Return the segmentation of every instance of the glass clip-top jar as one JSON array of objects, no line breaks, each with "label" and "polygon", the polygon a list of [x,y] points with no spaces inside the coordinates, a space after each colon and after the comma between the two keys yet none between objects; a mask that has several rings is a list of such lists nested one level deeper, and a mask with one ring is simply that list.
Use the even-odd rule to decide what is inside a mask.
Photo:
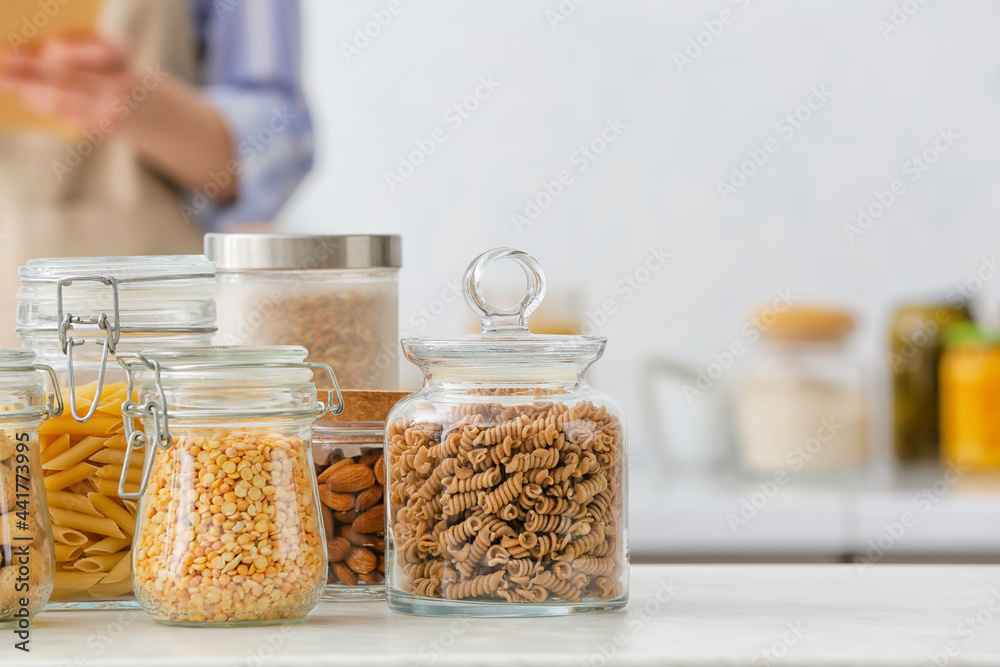
[{"label": "glass clip-top jar", "polygon": [[[117,355],[134,353],[146,348],[173,349],[210,345],[215,331],[215,265],[203,256],[112,257],[33,259],[20,269],[21,286],[18,295],[18,330],[23,346],[37,353],[40,362],[51,365],[60,376],[68,409],[62,416],[49,418],[40,427],[43,467],[51,507],[56,507],[53,497],[63,503],[51,512],[57,550],[75,554],[72,558],[57,562],[56,587],[49,608],[102,608],[135,607],[129,565],[136,510],[135,503],[118,495],[118,479],[122,475],[126,444],[121,406],[126,399],[125,373],[114,360]],[[134,471],[130,473],[129,489],[139,481]]]},{"label": "glass clip-top jar", "polygon": [[[303,619],[319,600],[326,581],[326,549],[311,447],[313,420],[343,410],[343,399],[333,370],[325,364],[304,361],[308,351],[296,346],[267,347],[220,347],[149,351],[117,359],[127,372],[129,395],[136,382],[139,401],[128,400],[122,405],[127,442],[119,495],[128,499],[141,498],[133,550],[134,588],[139,603],[156,621],[167,624],[229,626],[289,622]],[[147,446],[137,492],[126,491],[133,453]],[[326,372],[332,385],[327,402],[318,401],[312,371]],[[134,429],[133,419],[141,419],[145,432]]]},{"label": "glass clip-top jar", "polygon": [[[396,405],[388,416],[386,431],[388,525],[386,562],[387,600],[392,610],[427,615],[499,616],[547,615],[620,608],[627,603],[628,575],[626,430],[623,414],[613,401],[594,390],[585,379],[586,370],[603,355],[607,340],[599,336],[534,335],[529,331],[528,318],[545,294],[544,275],[535,259],[519,250],[500,248],[483,254],[470,265],[464,281],[464,297],[483,322],[479,335],[437,339],[403,339],[404,354],[425,374],[422,388]],[[529,288],[519,305],[499,309],[485,300],[480,283],[489,264],[501,259],[511,259],[524,270]]]},{"label": "glass clip-top jar", "polygon": [[[0,349],[0,627],[17,627],[16,636],[22,641],[27,640],[28,623],[47,602],[53,590],[56,558],[46,502],[39,442],[39,425],[49,417],[57,417],[62,413],[63,405],[55,371],[47,366],[34,363],[35,353],[26,350]],[[49,375],[55,393],[47,397],[39,370]],[[58,556],[65,560],[73,548],[60,545]]]}]

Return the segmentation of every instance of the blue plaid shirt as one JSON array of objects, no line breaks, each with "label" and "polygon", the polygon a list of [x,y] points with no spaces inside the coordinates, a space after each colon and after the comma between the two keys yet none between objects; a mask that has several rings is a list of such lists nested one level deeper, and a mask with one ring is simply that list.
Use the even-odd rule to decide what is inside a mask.
[{"label": "blue plaid shirt", "polygon": [[190,196],[202,222],[209,230],[224,230],[236,225],[271,221],[313,166],[313,131],[311,118],[302,92],[300,54],[300,17],[298,0],[192,0],[195,21],[203,92],[228,122],[238,163],[239,199],[230,206],[207,205],[198,192]]}]

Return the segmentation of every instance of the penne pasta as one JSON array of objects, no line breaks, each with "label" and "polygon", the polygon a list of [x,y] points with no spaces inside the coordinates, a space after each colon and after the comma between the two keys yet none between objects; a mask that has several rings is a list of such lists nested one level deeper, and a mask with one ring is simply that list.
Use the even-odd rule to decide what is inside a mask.
[{"label": "penne pasta", "polygon": [[70,448],[71,442],[69,434],[64,434],[57,437],[51,436],[43,436],[43,440],[47,437],[52,437],[52,442],[43,448],[41,455],[41,459],[43,464],[64,453]]},{"label": "penne pasta", "polygon": [[97,555],[114,553],[123,550],[130,546],[132,540],[121,538],[117,538],[107,537],[91,545],[84,547],[84,552],[88,555]]},{"label": "penne pasta", "polygon": [[[126,452],[124,449],[120,450],[109,448],[105,448],[90,457],[90,462],[109,464],[120,466],[124,466]],[[129,463],[130,467],[136,467],[141,468],[143,464],[143,459],[142,452],[134,452]]]},{"label": "penne pasta", "polygon": [[[136,504],[118,500],[119,477],[123,472],[127,445],[120,409],[127,396],[126,383],[107,384],[98,395],[95,383],[75,388],[77,413],[96,407],[94,417],[84,424],[77,423],[70,414],[44,421],[41,428],[44,481],[49,497],[49,513],[58,556],[58,574],[52,601],[100,598],[118,598],[131,594],[131,549],[136,520]],[[138,490],[143,461],[142,452],[137,452],[124,473],[128,481],[127,490],[134,493]],[[63,389],[64,400],[68,405],[69,391]]]},{"label": "penne pasta", "polygon": [[[91,481],[94,485],[99,493],[106,496],[114,498],[118,498],[118,491],[119,481],[97,478],[93,478]],[[136,493],[139,489],[139,484],[126,484],[125,489],[126,493]]]},{"label": "penne pasta", "polygon": [[82,532],[69,528],[53,524],[52,529],[54,540],[58,543],[71,546],[82,546],[88,543],[88,539]]},{"label": "penne pasta", "polygon": [[98,471],[97,467],[86,463],[79,463],[71,468],[57,472],[44,478],[44,483],[47,491],[61,490],[71,485],[93,476]]},{"label": "penne pasta", "polygon": [[84,548],[81,546],[75,546],[63,544],[56,544],[54,547],[56,562],[62,562],[71,561],[80,557],[84,552]]},{"label": "penne pasta", "polygon": [[88,500],[102,515],[115,522],[122,531],[126,533],[130,537],[134,535],[136,517],[123,507],[110,498],[97,493],[92,493],[88,495]]},{"label": "penne pasta", "polygon": [[[96,474],[98,478],[112,480],[116,482],[121,478],[123,466],[105,465],[97,470]],[[142,479],[142,468],[130,467],[126,475],[126,483],[136,484],[140,484]]]},{"label": "penne pasta", "polygon": [[83,572],[100,572],[107,573],[129,554],[117,553],[115,554],[110,554],[91,556],[79,559],[71,566]]},{"label": "penne pasta", "polygon": [[55,507],[50,507],[50,516],[55,523],[61,526],[91,533],[124,539],[124,534],[114,521],[110,519],[95,517]]},{"label": "penne pasta", "polygon": [[108,584],[115,583],[127,580],[131,582],[131,553],[125,552],[114,566],[109,570],[107,575],[101,581],[102,584]]},{"label": "penne pasta", "polygon": [[[123,433],[116,433],[108,439],[105,446],[109,449],[123,451],[127,449],[127,443]],[[142,458],[139,454],[133,454],[133,461],[137,458]],[[137,424],[137,429],[140,428]]]},{"label": "penne pasta", "polygon": [[86,496],[76,493],[54,490],[47,493],[48,503],[50,507],[56,507],[97,517],[105,516],[97,510]]},{"label": "penne pasta", "polygon": [[73,591],[86,590],[96,585],[105,576],[101,573],[93,573],[66,571],[57,571],[55,574],[55,590]]},{"label": "penne pasta", "polygon": [[121,407],[126,399],[126,388],[123,388],[115,393],[103,395],[97,407],[98,412],[106,413],[117,416],[121,416]]},{"label": "penne pasta", "polygon": [[107,438],[102,438],[94,436],[88,436],[72,446],[66,451],[43,464],[43,470],[64,470],[84,461],[97,452],[104,448]]},{"label": "penne pasta", "polygon": [[[112,583],[101,583],[90,587],[87,592],[90,597],[97,598],[113,598],[120,597],[132,594],[133,590],[131,577],[127,577],[124,580]],[[108,573],[104,578],[110,577],[112,573]]]},{"label": "penne pasta", "polygon": [[86,423],[78,423],[70,416],[66,415],[44,421],[40,427],[40,434],[65,434],[81,436],[95,435],[100,436],[107,436],[124,429],[122,418],[117,418],[110,416],[95,416]]}]

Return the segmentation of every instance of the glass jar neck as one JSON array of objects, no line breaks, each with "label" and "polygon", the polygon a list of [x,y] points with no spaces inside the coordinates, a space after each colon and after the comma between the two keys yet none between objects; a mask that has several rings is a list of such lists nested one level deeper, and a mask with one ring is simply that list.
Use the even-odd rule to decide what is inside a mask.
[{"label": "glass jar neck", "polygon": [[516,394],[538,392],[558,392],[571,391],[587,386],[585,374],[590,363],[565,363],[540,365],[532,362],[514,362],[504,365],[473,363],[462,364],[425,361],[418,363],[424,375],[424,388],[466,393],[487,392],[495,390]]},{"label": "glass jar neck", "polygon": [[[134,354],[148,348],[169,349],[182,349],[210,345],[214,334],[210,333],[181,333],[150,335],[123,333],[116,348],[117,354]],[[67,363],[67,355],[63,353],[58,334],[52,331],[21,331],[19,335],[22,342],[22,346],[35,352],[39,362],[52,366],[58,370],[64,370]],[[74,348],[74,365],[89,366],[99,365],[102,358],[102,347],[105,336],[83,336],[87,339],[85,343]],[[116,372],[119,368],[112,355],[109,359],[108,366],[110,371]]]}]

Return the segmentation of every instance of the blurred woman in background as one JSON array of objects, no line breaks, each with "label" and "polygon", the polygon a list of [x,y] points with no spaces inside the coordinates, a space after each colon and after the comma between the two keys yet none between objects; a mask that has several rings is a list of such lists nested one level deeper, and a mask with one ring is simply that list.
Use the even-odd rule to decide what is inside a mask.
[{"label": "blurred woman in background", "polygon": [[0,345],[13,345],[17,268],[33,257],[201,253],[203,230],[246,229],[271,220],[311,168],[313,155],[312,125],[301,89],[298,0],[105,0],[101,37],[44,41],[35,49],[16,49],[0,55],[0,87],[37,115],[67,124],[77,133],[72,139],[49,132],[0,132]]}]

